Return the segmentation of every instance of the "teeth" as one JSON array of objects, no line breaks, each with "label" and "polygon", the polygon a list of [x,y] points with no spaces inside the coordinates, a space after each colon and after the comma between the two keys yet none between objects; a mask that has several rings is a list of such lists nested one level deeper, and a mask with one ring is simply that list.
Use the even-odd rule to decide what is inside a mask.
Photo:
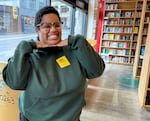
[{"label": "teeth", "polygon": [[57,39],[58,38],[57,35],[52,35],[47,38],[51,39]]}]

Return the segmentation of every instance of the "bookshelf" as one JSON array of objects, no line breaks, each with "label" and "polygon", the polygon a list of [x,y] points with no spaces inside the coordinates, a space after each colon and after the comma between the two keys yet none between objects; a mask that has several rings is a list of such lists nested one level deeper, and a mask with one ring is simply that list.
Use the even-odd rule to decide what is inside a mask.
[{"label": "bookshelf", "polygon": [[139,30],[140,20],[143,2],[142,0],[106,0],[105,3],[105,10],[103,22],[103,29],[101,47],[101,53],[100,53],[105,62],[112,63],[122,64],[133,65],[135,57],[136,48],[138,35]]},{"label": "bookshelf", "polygon": [[143,76],[140,76],[140,81],[138,91],[139,100],[141,107],[148,108],[146,109],[150,109],[150,67],[149,69],[150,65],[150,54],[149,56],[150,52],[150,24],[149,22],[148,29],[148,33],[146,41],[145,52],[143,58],[143,62],[141,70],[141,75]]},{"label": "bookshelf", "polygon": [[148,29],[148,24],[150,21],[150,0],[144,0],[143,2],[142,13],[140,23],[140,25],[138,39],[136,49],[135,57],[135,61],[133,67],[133,76],[138,79],[140,79],[141,72],[143,60],[145,49],[145,45],[147,37]]}]

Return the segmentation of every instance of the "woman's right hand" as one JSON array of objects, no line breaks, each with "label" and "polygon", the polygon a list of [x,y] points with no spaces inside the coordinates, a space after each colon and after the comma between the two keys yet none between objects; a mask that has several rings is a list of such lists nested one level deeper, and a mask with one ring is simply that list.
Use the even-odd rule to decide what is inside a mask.
[{"label": "woman's right hand", "polygon": [[53,47],[61,47],[69,45],[68,44],[68,40],[66,38],[65,40],[61,40],[60,42],[55,45],[50,45],[43,43],[45,42],[40,41],[36,41],[36,47],[39,48]]}]

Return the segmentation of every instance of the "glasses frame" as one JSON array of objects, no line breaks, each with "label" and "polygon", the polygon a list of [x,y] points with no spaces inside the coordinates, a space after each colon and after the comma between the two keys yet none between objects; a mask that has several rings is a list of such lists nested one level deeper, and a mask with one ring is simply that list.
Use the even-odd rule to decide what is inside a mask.
[{"label": "glasses frame", "polygon": [[[55,22],[53,23],[41,23],[36,25],[36,27],[40,28],[41,27],[42,29],[49,30],[53,27],[56,28],[60,28],[63,23],[64,22]],[[48,24],[44,27],[42,27],[44,24]]]}]

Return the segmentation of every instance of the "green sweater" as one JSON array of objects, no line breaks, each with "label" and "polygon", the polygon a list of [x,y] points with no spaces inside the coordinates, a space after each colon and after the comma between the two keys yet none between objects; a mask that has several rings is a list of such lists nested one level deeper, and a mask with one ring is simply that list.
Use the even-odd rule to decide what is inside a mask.
[{"label": "green sweater", "polygon": [[26,118],[30,121],[78,121],[83,107],[85,105],[85,101],[84,96],[85,98],[86,78],[91,79],[99,76],[103,73],[105,66],[104,62],[98,54],[94,50],[84,37],[80,35],[75,36],[68,36],[68,46],[62,47],[53,48],[37,49],[36,46],[35,41],[31,40],[32,41],[22,41],[16,48],[14,56],[9,60],[7,65],[3,71],[3,76],[4,80],[9,87],[15,90],[23,90],[19,98],[19,106],[20,110]]}]

